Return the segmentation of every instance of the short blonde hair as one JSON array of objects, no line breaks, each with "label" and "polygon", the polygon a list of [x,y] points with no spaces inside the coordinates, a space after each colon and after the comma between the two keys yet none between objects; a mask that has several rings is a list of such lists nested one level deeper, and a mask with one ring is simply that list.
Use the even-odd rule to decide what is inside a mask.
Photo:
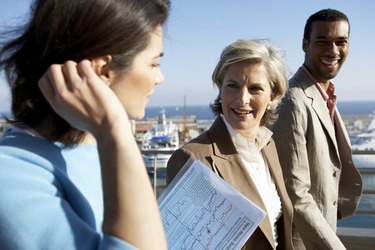
[{"label": "short blonde hair", "polygon": [[282,58],[281,50],[277,47],[269,42],[269,40],[245,39],[240,39],[225,47],[221,54],[220,59],[215,68],[212,75],[212,80],[219,90],[219,94],[215,101],[210,105],[212,110],[215,115],[222,113],[221,100],[220,93],[221,95],[221,89],[224,77],[229,66],[237,62],[246,61],[257,63],[261,63],[265,65],[272,90],[272,100],[271,109],[266,111],[261,121],[261,125],[271,125],[277,118],[277,108],[288,87],[287,68]]}]

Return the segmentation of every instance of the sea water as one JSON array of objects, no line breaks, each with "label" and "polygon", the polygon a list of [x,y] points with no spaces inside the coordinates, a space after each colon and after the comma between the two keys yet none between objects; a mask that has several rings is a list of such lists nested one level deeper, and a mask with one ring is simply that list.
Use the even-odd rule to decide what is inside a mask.
[{"label": "sea water", "polygon": [[[151,119],[157,117],[159,114],[161,109],[165,109],[167,117],[178,116],[194,116],[198,120],[213,120],[215,118],[208,104],[206,105],[196,105],[184,107],[185,106],[161,106],[147,107],[146,110],[144,119]],[[368,115],[375,111],[375,101],[345,101],[341,102],[338,102],[337,106],[342,116],[349,115]],[[375,215],[361,214],[357,214],[338,222],[338,227],[372,228],[375,228]],[[375,194],[363,194],[361,200],[361,201],[358,209],[375,211]],[[375,190],[375,175],[362,175],[364,183],[364,189],[369,190]],[[11,118],[10,113],[0,113],[0,118],[5,117]]]},{"label": "sea water", "polygon": [[[167,117],[172,116],[195,116],[197,120],[213,120],[215,118],[208,104],[206,105],[201,105],[189,106],[185,108],[182,106],[166,106],[150,107],[146,108],[146,112],[145,119],[157,117],[161,109],[165,109]],[[357,115],[369,115],[375,111],[375,101],[345,101],[336,103],[342,116]],[[338,227],[367,228],[375,228],[375,215],[367,214],[356,214],[344,219],[338,221]],[[375,194],[363,194],[359,206],[359,210],[370,210],[375,211]],[[364,189],[369,190],[375,190],[375,175],[363,174],[362,176],[364,184]],[[375,167],[375,161],[374,163],[374,169]]]},{"label": "sea water", "polygon": [[[162,109],[165,109],[167,117],[174,116],[185,116],[185,112],[187,116],[195,116],[197,120],[205,120],[216,119],[209,106],[210,104],[209,102],[205,105],[189,105],[185,109],[183,105],[179,106],[180,105],[173,106],[169,105],[161,106],[156,106],[146,107],[144,119],[149,119],[157,117]],[[342,115],[364,115],[369,114],[375,110],[375,101],[343,101],[337,103],[338,109]],[[11,116],[10,112],[0,112],[0,119],[6,117],[10,118]]]},{"label": "sea water", "polygon": [[[197,120],[205,120],[216,119],[210,108],[208,102],[207,105],[195,105],[187,106],[185,109],[184,106],[155,106],[146,108],[145,117],[144,119],[153,118],[158,116],[161,109],[165,109],[167,117],[176,116],[183,116],[185,115],[190,116],[194,115]],[[375,109],[375,101],[344,101],[336,103],[341,114],[342,115],[366,115],[372,113]]]}]

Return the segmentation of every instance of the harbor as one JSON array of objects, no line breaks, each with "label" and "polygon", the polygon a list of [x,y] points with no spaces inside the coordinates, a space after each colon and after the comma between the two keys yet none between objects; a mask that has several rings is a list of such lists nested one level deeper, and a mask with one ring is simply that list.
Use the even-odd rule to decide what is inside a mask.
[{"label": "harbor", "polygon": [[[157,188],[156,193],[160,195],[165,186],[165,171],[167,160],[174,151],[188,141],[194,138],[208,129],[214,120],[214,117],[209,114],[203,115],[201,114],[211,112],[201,105],[193,108],[196,115],[188,114],[185,109],[184,114],[178,113],[181,108],[152,108],[147,115],[146,119],[139,121],[135,121],[134,130],[135,135],[145,160],[145,164],[153,184]],[[353,148],[353,159],[359,169],[375,169],[375,112],[360,114],[342,114],[343,120],[348,131]],[[164,138],[168,138],[168,131],[161,132],[162,128],[167,128],[166,124],[173,127],[179,131],[174,134],[175,141],[173,146],[167,146],[166,142],[159,141],[158,146],[150,147],[148,141],[145,147],[145,136],[151,138],[150,134],[155,135],[155,130],[159,130],[159,135],[163,134]],[[375,175],[372,180],[367,180],[369,188],[375,190]],[[159,140],[163,138],[155,136],[153,140]],[[372,225],[375,229],[375,214]],[[373,199],[374,201],[373,208],[375,211],[375,194]],[[176,141],[176,133],[178,133],[178,138]],[[161,120],[164,126],[161,125]],[[169,113],[173,114],[171,117]]]},{"label": "harbor", "polygon": [[[348,218],[338,221],[338,226],[337,233],[345,245],[349,249],[375,249],[375,109],[372,111],[352,113],[341,112],[342,117],[349,134],[353,150],[353,160],[359,170],[364,182],[364,189],[360,203],[356,213]],[[213,120],[208,116],[204,116],[200,115],[201,120],[197,119],[197,115],[188,116],[186,110],[184,115],[168,116],[168,111],[163,111],[167,120],[177,125],[179,131],[180,147],[187,141],[209,128]],[[159,165],[155,156],[169,158],[174,151],[172,150],[166,150],[162,151],[158,150],[148,151],[142,150],[143,154],[154,155],[154,163],[153,167],[146,164],[152,185],[158,198],[166,187],[165,175],[166,165]],[[155,109],[152,113],[146,120],[152,125],[158,119],[155,115]],[[171,113],[180,110],[180,108],[171,108]],[[204,108],[195,107],[196,110],[204,110]],[[141,120],[139,123],[144,124]]]},{"label": "harbor", "polygon": [[[146,115],[144,119],[137,121],[131,121],[133,126],[134,136],[137,141],[143,157],[145,165],[155,192],[156,197],[160,197],[166,186],[166,165],[171,154],[185,143],[207,130],[213,122],[214,118],[208,106],[202,106],[185,107],[152,107],[146,109]],[[352,145],[353,153],[353,160],[360,172],[364,183],[364,188],[361,200],[356,213],[348,218],[338,221],[338,226],[337,233],[348,249],[375,249],[375,112],[375,102],[371,102],[371,105],[365,103],[360,105],[346,104],[347,107],[339,107],[344,122],[348,131]],[[0,134],[9,126],[4,118],[0,122]],[[357,110],[354,106],[360,106]]]}]

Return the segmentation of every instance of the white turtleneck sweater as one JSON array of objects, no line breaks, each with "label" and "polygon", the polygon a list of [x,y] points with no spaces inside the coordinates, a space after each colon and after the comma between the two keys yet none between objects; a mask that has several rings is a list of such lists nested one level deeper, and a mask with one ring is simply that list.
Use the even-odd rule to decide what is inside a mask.
[{"label": "white turtleneck sweater", "polygon": [[259,131],[258,135],[261,134],[261,136],[257,136],[257,142],[244,137],[234,130],[231,126],[225,119],[225,118],[221,113],[221,116],[231,136],[234,145],[250,176],[255,184],[262,199],[265,205],[272,229],[274,239],[277,247],[278,242],[277,227],[276,223],[282,214],[282,208],[280,199],[276,187],[269,170],[267,163],[262,155],[261,150],[267,143],[272,135],[271,131],[264,127],[265,131]]}]

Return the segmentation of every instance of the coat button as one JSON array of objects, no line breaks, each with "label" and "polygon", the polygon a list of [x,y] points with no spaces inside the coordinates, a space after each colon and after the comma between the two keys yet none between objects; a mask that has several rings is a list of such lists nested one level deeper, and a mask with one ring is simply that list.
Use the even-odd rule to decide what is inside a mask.
[{"label": "coat button", "polygon": [[333,173],[333,177],[337,177],[337,171],[334,171]]},{"label": "coat button", "polygon": [[333,205],[336,206],[337,202],[335,201],[334,200]]}]

